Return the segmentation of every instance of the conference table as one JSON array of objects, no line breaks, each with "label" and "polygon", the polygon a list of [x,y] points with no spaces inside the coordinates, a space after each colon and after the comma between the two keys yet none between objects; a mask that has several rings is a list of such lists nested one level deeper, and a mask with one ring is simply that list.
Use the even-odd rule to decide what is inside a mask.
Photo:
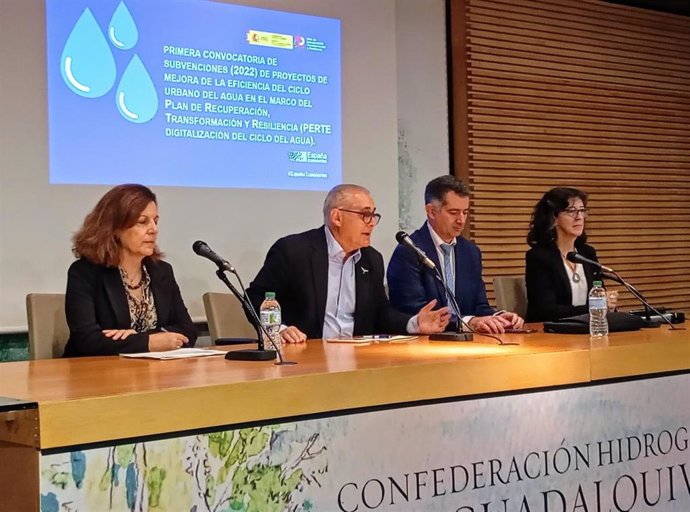
[{"label": "conference table", "polygon": [[[166,361],[117,357],[97,357],[0,363],[0,510],[451,510],[479,512],[483,503],[513,503],[516,511],[521,500],[540,500],[572,506],[579,500],[609,500],[622,508],[641,501],[642,468],[669,467],[659,478],[671,510],[690,510],[690,491],[681,486],[690,450],[685,450],[690,412],[686,393],[690,386],[690,334],[686,331],[664,327],[612,334],[594,343],[588,336],[535,333],[500,335],[502,342],[477,335],[472,343],[435,342],[423,337],[398,342],[334,343],[317,340],[283,347],[284,358],[298,364],[278,365],[273,362],[231,361],[219,356]],[[584,465],[599,476],[583,484]]]}]

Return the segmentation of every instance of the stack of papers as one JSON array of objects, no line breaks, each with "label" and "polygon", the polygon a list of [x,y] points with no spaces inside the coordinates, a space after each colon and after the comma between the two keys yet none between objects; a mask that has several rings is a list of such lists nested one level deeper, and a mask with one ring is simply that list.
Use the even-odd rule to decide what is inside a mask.
[{"label": "stack of papers", "polygon": [[123,357],[134,358],[144,358],[161,360],[180,359],[212,356],[221,355],[225,356],[226,352],[217,350],[192,348],[179,348],[181,349],[161,352],[128,353],[119,354]]}]

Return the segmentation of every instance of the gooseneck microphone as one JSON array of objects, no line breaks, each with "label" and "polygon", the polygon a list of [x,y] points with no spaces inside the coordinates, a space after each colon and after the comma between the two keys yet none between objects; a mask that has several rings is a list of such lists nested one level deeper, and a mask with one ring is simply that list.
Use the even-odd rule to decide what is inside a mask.
[{"label": "gooseneck microphone", "polygon": [[436,265],[422,250],[418,248],[407,233],[403,231],[399,231],[395,237],[398,243],[406,246],[415,252],[419,260],[423,265],[432,270],[436,271]]},{"label": "gooseneck microphone", "polygon": [[647,327],[658,326],[660,323],[653,322],[650,318],[650,311],[654,312],[658,316],[669,325],[671,330],[684,330],[685,328],[676,327],[666,316],[661,314],[658,310],[649,303],[639,290],[638,290],[631,284],[626,281],[616,272],[612,269],[603,265],[598,262],[585,257],[574,251],[566,253],[566,259],[571,262],[575,263],[579,263],[592,266],[600,270],[602,277],[618,283],[622,285],[637,299],[643,304],[646,314]]},{"label": "gooseneck microphone", "polygon": [[598,262],[585,257],[574,251],[566,253],[566,259],[573,263],[579,263],[588,265],[593,266],[601,270],[608,272],[614,272],[612,269],[603,265]]},{"label": "gooseneck microphone", "polygon": [[236,273],[235,269],[229,262],[225,260],[211,249],[204,241],[198,240],[192,244],[192,247],[194,252],[198,255],[208,259],[213,262],[221,269],[226,270],[234,274]]},{"label": "gooseneck microphone", "polygon": [[[448,332],[433,334],[429,335],[429,340],[434,341],[472,341],[474,332],[467,323],[462,320],[458,303],[454,295],[445,282],[434,262],[427,256],[425,252],[416,246],[407,233],[403,231],[399,231],[395,237],[399,244],[406,246],[416,254],[421,264],[428,268],[443,287],[449,299],[458,315],[458,332]],[[461,332],[461,325],[465,325],[470,332]]]},{"label": "gooseneck microphone", "polygon": [[[244,349],[228,351],[225,358],[231,360],[260,361],[266,361],[278,358],[277,365],[297,364],[293,362],[284,360],[280,351],[262,325],[259,316],[247,295],[242,280],[234,267],[211,249],[205,242],[198,240],[192,246],[193,251],[198,255],[208,259],[216,264],[218,268],[216,275],[231,291],[241,304],[257,334],[257,349]],[[230,271],[237,279],[242,290],[241,294],[228,279],[224,271]],[[264,338],[268,340],[274,350],[265,349]]]}]

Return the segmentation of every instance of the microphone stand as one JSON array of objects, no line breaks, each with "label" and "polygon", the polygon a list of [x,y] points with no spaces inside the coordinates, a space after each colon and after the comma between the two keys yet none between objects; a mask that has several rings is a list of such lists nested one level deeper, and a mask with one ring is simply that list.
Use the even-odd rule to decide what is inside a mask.
[{"label": "microphone stand", "polygon": [[[296,364],[296,362],[289,361],[285,361],[282,356],[281,352],[261,323],[260,319],[246,293],[241,294],[229,280],[225,274],[225,269],[219,266],[216,275],[231,291],[240,302],[245,310],[249,312],[252,322],[251,322],[257,333],[257,349],[244,349],[229,351],[226,354],[225,358],[229,360],[258,361],[268,361],[277,358],[276,365],[287,365]],[[265,349],[263,333],[269,341],[274,350]],[[244,287],[238,274],[234,269],[230,271],[235,275],[244,291]]]},{"label": "microphone stand", "polygon": [[[432,272],[433,277],[439,281],[452,303],[458,318],[457,332],[448,332],[431,334],[427,337],[431,341],[443,341],[460,342],[473,341],[474,335],[485,336],[496,340],[501,345],[516,345],[519,343],[506,343],[500,338],[494,335],[486,333],[480,333],[476,331],[466,322],[462,318],[460,312],[460,308],[454,293],[450,290],[437,267],[428,257],[424,252],[414,246],[410,239],[407,243],[403,242],[405,237],[409,238],[404,232],[400,232],[395,236],[398,243],[405,245],[415,253],[420,264],[424,269]],[[468,332],[462,330],[460,326],[464,326]]]},{"label": "microphone stand", "polygon": [[[460,308],[455,296],[449,288],[436,267],[432,273],[432,274],[442,285],[452,303],[458,318],[457,332],[450,332],[438,333],[429,335],[429,341],[451,341],[458,342],[473,341],[473,337],[474,331],[467,323],[463,321],[460,312]],[[460,329],[463,325],[467,328],[469,332],[464,332]]]},{"label": "microphone stand", "polygon": [[[473,341],[473,336],[475,335],[488,337],[496,340],[499,345],[517,345],[520,343],[506,342],[497,336],[487,333],[482,333],[475,330],[466,322],[461,317],[459,305],[454,294],[449,288],[437,268],[434,268],[433,275],[443,286],[447,294],[450,298],[452,302],[458,317],[458,333],[442,333],[429,335],[429,340],[434,341]],[[461,325],[465,327],[469,332],[465,332],[460,330]]]},{"label": "microphone stand", "polygon": [[612,270],[608,271],[601,270],[600,275],[606,278],[622,285],[636,298],[642,303],[645,308],[645,327],[658,327],[659,323],[652,321],[649,312],[650,310],[660,317],[664,321],[669,324],[671,330],[686,330],[682,327],[676,327],[667,317],[662,314],[647,301],[641,293],[632,285],[628,283],[616,272]]}]

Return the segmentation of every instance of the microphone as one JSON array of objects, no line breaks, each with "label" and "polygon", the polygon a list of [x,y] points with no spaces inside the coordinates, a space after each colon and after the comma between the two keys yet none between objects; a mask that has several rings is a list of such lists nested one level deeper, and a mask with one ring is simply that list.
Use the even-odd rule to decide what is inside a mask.
[{"label": "microphone", "polygon": [[194,252],[198,255],[208,259],[216,264],[220,268],[218,269],[226,270],[234,274],[236,273],[235,269],[229,262],[225,260],[211,249],[205,242],[199,240],[194,242],[192,246]]},{"label": "microphone", "polygon": [[[407,233],[403,231],[399,231],[395,237],[399,244],[406,246],[415,252],[420,262],[432,271],[432,275],[438,280],[443,287],[456,312],[458,312],[459,329],[461,324],[465,324],[459,314],[460,309],[454,294],[450,290],[437,268],[435,264],[421,249],[416,246]],[[447,332],[428,335],[430,341],[473,341],[473,330],[467,325],[470,332]]]},{"label": "microphone", "polygon": [[406,246],[415,252],[420,262],[427,267],[432,270],[436,270],[436,266],[434,262],[420,249],[416,246],[407,233],[403,231],[399,231],[395,237],[398,243]]},{"label": "microphone", "polygon": [[622,285],[636,298],[644,305],[648,324],[644,327],[658,326],[659,322],[652,324],[648,315],[650,310],[657,314],[662,320],[669,324],[672,330],[682,330],[685,328],[679,328],[673,325],[671,321],[665,316],[658,312],[634,286],[626,281],[616,272],[612,269],[601,264],[595,261],[582,256],[575,251],[567,252],[566,258],[569,262],[586,264],[593,266],[601,271],[601,276],[616,282]]},{"label": "microphone", "polygon": [[600,270],[608,272],[614,272],[611,268],[604,266],[598,262],[587,258],[574,251],[572,251],[567,253],[566,258],[569,262],[585,264],[593,266]]},{"label": "microphone", "polygon": [[[199,240],[193,243],[192,248],[195,253],[212,261],[219,267],[216,273],[217,277],[227,286],[240,303],[248,316],[250,322],[257,332],[257,349],[247,349],[233,350],[226,353],[225,359],[232,360],[257,361],[266,361],[278,358],[278,365],[288,365],[297,363],[284,360],[280,351],[262,324],[260,318],[248,297],[241,279],[235,268],[211,249],[205,242]],[[235,275],[242,290],[242,294],[229,280],[224,271],[228,271]],[[265,349],[264,342],[264,334],[275,350]]]},{"label": "microphone", "polygon": [[[490,334],[476,333],[462,318],[458,301],[455,295],[448,286],[436,265],[421,249],[416,246],[407,233],[403,231],[399,231],[395,237],[398,243],[406,246],[415,252],[420,262],[429,269],[431,270],[434,277],[442,286],[458,317],[458,332],[448,332],[431,334],[427,337],[431,341],[451,341],[456,342],[473,341],[474,334],[486,336],[496,339],[502,345],[515,343],[506,343],[499,338]],[[465,326],[469,332],[463,331],[461,326]]]}]

